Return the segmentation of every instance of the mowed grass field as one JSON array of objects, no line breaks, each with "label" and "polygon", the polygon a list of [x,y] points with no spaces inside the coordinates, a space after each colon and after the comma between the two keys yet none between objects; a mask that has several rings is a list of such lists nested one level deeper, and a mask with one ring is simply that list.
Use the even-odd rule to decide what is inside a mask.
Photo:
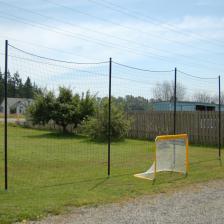
[{"label": "mowed grass field", "polygon": [[123,142],[112,143],[111,150],[111,176],[107,178],[107,144],[93,142],[85,137],[70,135],[62,135],[44,130],[36,130],[19,127],[10,124],[8,128],[9,138],[8,156],[9,158],[9,187],[8,191],[4,191],[4,180],[3,125],[0,123],[0,133],[1,137],[0,144],[1,151],[0,156],[0,223],[8,223],[30,219],[39,219],[48,214],[56,214],[68,211],[72,206],[95,205],[126,200],[137,196],[175,190],[179,187],[186,187],[193,183],[201,182],[216,179],[224,178],[224,168],[218,159],[218,149],[210,147],[202,147],[190,146],[189,150],[190,162],[190,171],[188,177],[172,173],[163,173],[158,175],[155,184],[147,180],[143,180],[133,177],[133,174],[148,169],[152,161],[154,146],[153,142],[142,140],[135,140],[127,139]]}]

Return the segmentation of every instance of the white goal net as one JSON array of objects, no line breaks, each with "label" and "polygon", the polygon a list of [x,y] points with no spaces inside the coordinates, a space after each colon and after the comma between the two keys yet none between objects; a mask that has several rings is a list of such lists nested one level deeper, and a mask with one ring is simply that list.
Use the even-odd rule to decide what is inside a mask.
[{"label": "white goal net", "polygon": [[178,172],[182,173],[187,174],[189,166],[188,155],[188,138],[186,134],[182,134],[178,135],[168,135],[158,136],[155,141],[156,146],[154,160],[152,165],[146,172],[133,175],[136,177],[147,179],[154,180],[157,172],[165,171]]}]

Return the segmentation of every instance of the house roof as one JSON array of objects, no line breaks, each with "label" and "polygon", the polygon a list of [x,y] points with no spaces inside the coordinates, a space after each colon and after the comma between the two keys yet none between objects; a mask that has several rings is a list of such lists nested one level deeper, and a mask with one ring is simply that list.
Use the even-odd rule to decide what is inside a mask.
[{"label": "house roof", "polygon": [[[7,98],[7,104],[9,107],[13,107],[12,106],[17,104],[21,102],[22,103],[29,101],[33,101],[33,99],[27,98]],[[3,100],[1,104],[1,106],[5,106],[4,105],[5,100]]]},{"label": "house roof", "polygon": [[[189,104],[193,105],[197,104],[198,105],[207,105],[216,106],[219,104],[213,103],[198,102],[194,101],[178,101],[175,103],[180,104],[186,104],[190,105]],[[172,104],[175,102],[169,101],[158,101],[156,102],[152,103],[154,104]],[[223,103],[222,106],[224,106]]]}]

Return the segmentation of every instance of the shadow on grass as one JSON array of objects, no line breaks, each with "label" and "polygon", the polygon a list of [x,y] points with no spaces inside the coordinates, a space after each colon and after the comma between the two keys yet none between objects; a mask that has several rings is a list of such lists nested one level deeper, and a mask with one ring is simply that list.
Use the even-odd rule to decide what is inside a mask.
[{"label": "shadow on grass", "polygon": [[91,191],[95,189],[99,186],[100,186],[106,182],[109,178],[110,177],[108,177],[104,178],[104,179],[100,181],[91,188],[88,190]]},{"label": "shadow on grass", "polygon": [[[137,183],[133,180],[140,180],[137,182],[141,183],[148,182],[149,185],[161,185],[169,183],[173,183],[186,179],[187,177],[186,175],[182,175],[172,174],[172,172],[166,172],[159,174],[155,180],[154,181],[141,179],[137,178],[134,178],[133,173],[134,172],[130,172],[128,173],[120,174],[116,174],[109,177],[108,176],[95,178],[91,178],[79,180],[73,180],[75,181],[61,183],[51,184],[42,185],[30,187],[28,186],[18,189],[14,188],[14,190],[22,192],[24,191],[29,192],[31,192],[35,190],[46,190],[48,189],[61,187],[72,186],[79,188],[80,188],[80,186],[76,184],[93,184],[93,186],[92,187],[88,189],[88,191],[92,191],[103,185],[105,183],[111,179],[113,179],[125,177],[133,177],[133,179],[130,178],[129,183],[133,183],[134,186]],[[122,182],[121,180],[121,184],[125,184]],[[127,179],[125,182],[126,183]]]},{"label": "shadow on grass", "polygon": [[[134,178],[134,173],[130,171],[122,174],[116,174],[109,176],[95,178],[91,178],[79,180],[74,180],[74,181],[57,184],[51,184],[43,186],[37,186],[37,188],[47,188],[64,186],[69,185],[73,185],[81,183],[90,183],[94,181],[99,181],[93,187],[89,189],[89,191],[93,190],[99,186],[103,184],[107,181],[111,179],[114,179],[123,177],[127,177],[129,176]],[[140,180],[138,181],[146,181],[152,184],[153,185],[166,183],[170,183],[178,181],[187,178],[187,175],[178,174],[173,172],[162,172],[158,174],[156,179],[154,180],[156,181],[138,179]]]},{"label": "shadow on grass", "polygon": [[183,174],[179,174],[175,172],[161,172],[161,173],[157,175],[156,179],[154,180],[152,184],[154,185],[158,184],[159,185],[166,183],[172,183],[183,180],[187,179],[188,175]]},{"label": "shadow on grass", "polygon": [[[82,140],[83,143],[95,144],[106,145],[108,144],[108,142],[103,140],[94,140],[90,138],[87,136],[78,134],[70,133],[51,132],[50,132],[48,133],[39,134],[31,135],[25,135],[22,137],[26,137],[32,139],[42,139],[67,140]],[[125,139],[121,140],[113,140],[112,139],[111,144],[124,144],[126,143]]]},{"label": "shadow on grass", "polygon": [[119,174],[108,177],[110,176],[108,176],[93,178],[84,179],[80,180],[81,179],[68,182],[53,184],[51,184],[41,185],[29,188],[29,187],[24,188],[24,190],[31,189],[29,190],[38,189],[45,189],[53,187],[58,187],[72,185],[84,183],[90,183],[94,181],[99,181],[95,186],[90,189],[91,190],[95,189],[96,188],[108,180],[112,178],[118,178],[126,176],[133,176],[133,173],[127,173],[123,174]]},{"label": "shadow on grass", "polygon": [[62,186],[73,185],[81,183],[85,183],[92,182],[92,181],[105,179],[106,178],[99,178],[91,179],[92,178],[88,179],[76,181],[62,183],[58,184],[60,183],[56,184],[51,184],[43,186],[37,186],[37,188],[43,189],[45,188],[58,187]]},{"label": "shadow on grass", "polygon": [[87,137],[78,135],[71,133],[61,133],[55,132],[52,132],[48,133],[33,135],[26,135],[26,137],[36,139],[36,138],[40,139],[38,138],[51,139],[87,139]]},{"label": "shadow on grass", "polygon": [[49,133],[40,134],[34,135],[24,135],[23,137],[29,138],[32,139],[43,139],[60,140],[78,140],[84,143],[91,144],[108,144],[104,142],[102,142],[94,141],[87,137],[88,136],[73,134],[75,133],[65,133],[51,132]]},{"label": "shadow on grass", "polygon": [[69,185],[73,185],[85,183],[91,183],[91,182],[99,180],[100,182],[104,182],[102,181],[108,177],[101,177],[99,178],[92,178],[86,179],[75,181],[61,183],[51,184],[42,185],[31,187],[28,186],[20,189],[21,190],[27,191],[28,190],[33,191],[35,189],[43,189],[41,190],[55,187],[61,187],[65,186],[64,187]]}]

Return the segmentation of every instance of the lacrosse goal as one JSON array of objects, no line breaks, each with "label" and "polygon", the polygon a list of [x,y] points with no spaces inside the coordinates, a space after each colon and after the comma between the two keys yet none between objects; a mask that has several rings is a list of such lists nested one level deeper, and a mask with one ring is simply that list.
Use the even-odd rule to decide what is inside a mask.
[{"label": "lacrosse goal", "polygon": [[167,171],[183,173],[183,174],[187,174],[189,169],[188,148],[188,138],[187,134],[181,134],[177,135],[169,135],[157,136],[155,140],[156,149],[155,150],[154,160],[152,165],[146,172],[133,175],[136,177],[152,180],[154,180],[157,172]]}]

